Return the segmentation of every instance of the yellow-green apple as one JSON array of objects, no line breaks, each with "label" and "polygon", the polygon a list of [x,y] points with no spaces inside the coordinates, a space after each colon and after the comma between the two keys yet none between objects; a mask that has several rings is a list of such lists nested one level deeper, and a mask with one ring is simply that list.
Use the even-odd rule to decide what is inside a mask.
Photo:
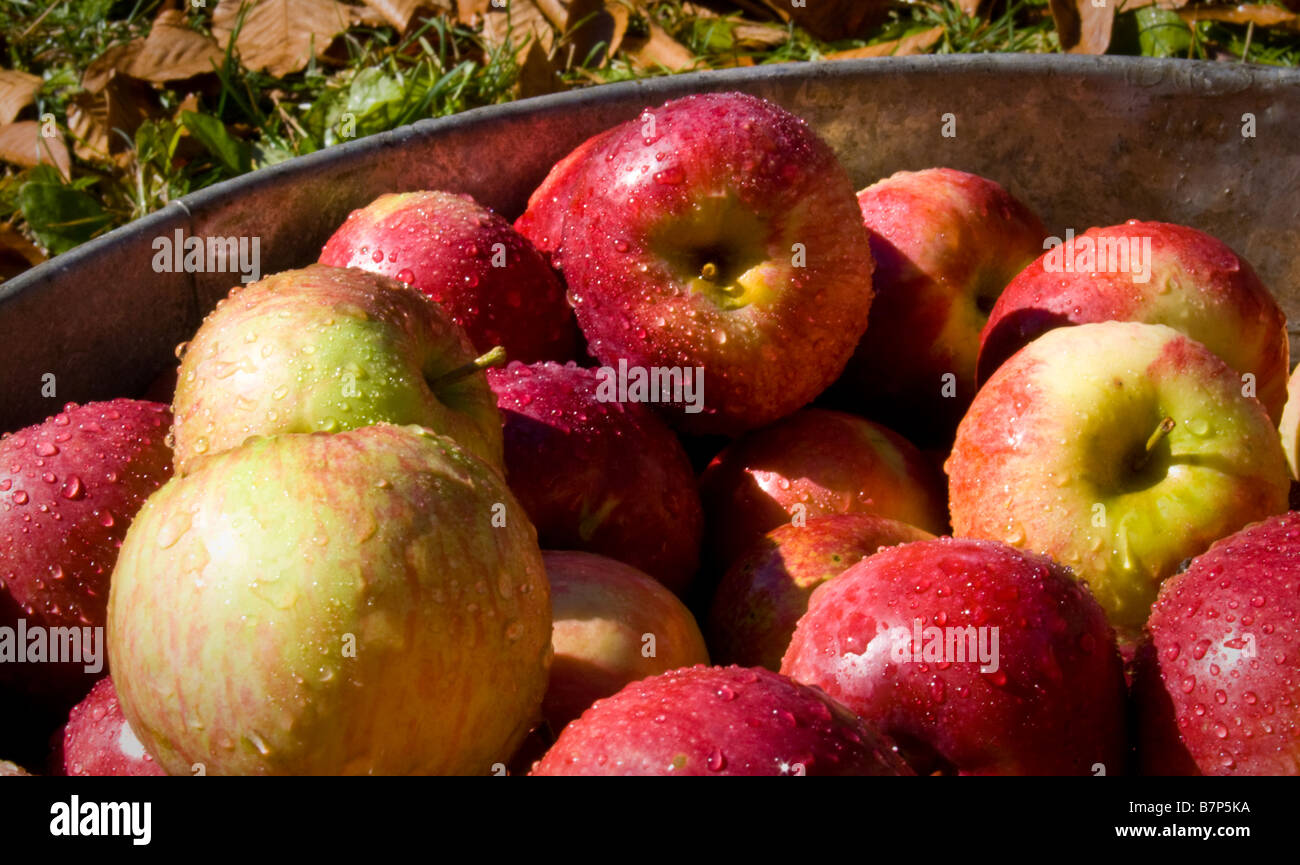
[{"label": "yellow-green apple", "polygon": [[73,776],[159,776],[165,774],[145,749],[129,725],[122,711],[111,677],[104,677],[92,687],[85,699],[71,710],[67,722],[58,735],[51,768],[54,774]]},{"label": "yellow-green apple", "polygon": [[1114,320],[1167,325],[1202,343],[1241,375],[1237,387],[1260,399],[1276,423],[1285,401],[1289,349],[1285,315],[1249,264],[1224,243],[1200,231],[1181,225],[1131,220],[1121,225],[1089,229],[1077,237],[1070,235],[1043,253],[1008,285],[992,311],[981,337],[978,375],[982,383],[1015,352],[1046,331],[1059,326]]},{"label": "yellow-green apple", "polygon": [[941,538],[891,547],[866,558],[816,590],[784,657],[780,672],[806,684],[817,686],[897,742],[902,754],[919,774],[1097,774],[1100,763],[1107,775],[1123,772],[1127,754],[1125,681],[1115,636],[1098,604],[1068,570],[1045,557],[993,541]]},{"label": "yellow-green apple", "polygon": [[888,740],[826,694],[763,668],[698,666],[668,672],[630,684],[613,696],[598,701],[560,734],[555,745],[533,766],[532,776],[746,776],[765,775],[888,776],[913,774]]},{"label": "yellow-green apple", "polygon": [[284,272],[236,289],[210,313],[182,354],[175,400],[175,466],[182,475],[197,458],[232,448],[254,435],[343,431],[382,422],[421,425],[456,439],[463,447],[496,467],[502,466],[500,417],[484,376],[474,369],[475,351],[465,334],[432,299],[393,279],[355,269],[314,265]]},{"label": "yellow-green apple", "polygon": [[682,667],[709,663],[705,642],[690,611],[667,588],[639,570],[607,557],[579,551],[546,551],[542,553],[551,592],[553,625],[552,638],[554,657],[542,714],[556,733],[598,699],[612,695],[631,682]]},{"label": "yellow-green apple", "polygon": [[615,130],[610,129],[600,133],[586,140],[554,165],[544,180],[530,196],[525,212],[514,222],[514,229],[529,240],[554,268],[560,269],[560,253],[566,215],[574,192],[587,168],[589,158]]},{"label": "yellow-green apple", "polygon": [[934,535],[908,524],[875,515],[851,513],[816,517],[801,525],[784,523],[765,535],[727,570],[712,600],[708,622],[708,644],[716,662],[778,670],[797,623],[807,609],[809,599],[816,588],[883,547],[927,539]]},{"label": "yellow-green apple", "polygon": [[488,379],[504,419],[505,458],[510,485],[537,528],[541,544],[546,548],[583,550],[609,556],[648,573],[678,593],[685,591],[698,565],[703,519],[693,471],[680,442],[661,418],[643,404],[603,400],[599,373],[570,364],[543,363],[530,365],[512,362],[504,369],[489,370]]},{"label": "yellow-green apple", "polygon": [[1300,409],[1300,366],[1288,379],[1286,403],[1281,416],[1279,428],[1283,448],[1293,480],[1300,478]]},{"label": "yellow-green apple", "polygon": [[592,354],[606,366],[645,370],[702,368],[705,385],[700,412],[678,404],[664,405],[675,425],[692,432],[732,434],[775,421],[811,401],[838,377],[866,326],[871,299],[871,258],[851,182],[832,151],[801,119],[764,99],[735,93],[697,95],[670,102],[618,127],[584,159],[564,220],[561,261],[570,299]]},{"label": "yellow-green apple", "polygon": [[1163,584],[1149,620],[1148,662],[1135,688],[1139,710],[1140,756],[1145,771],[1155,774],[1256,775],[1300,775],[1300,590],[1300,513],[1294,511],[1262,521],[1220,540]]},{"label": "yellow-green apple", "polygon": [[1009,359],[981,389],[959,428],[947,467],[954,534],[995,539],[1050,555],[1085,580],[1124,638],[1132,637],[1145,621],[1160,584],[1183,560],[1203,552],[1214,540],[1287,507],[1289,478],[1277,431],[1259,400],[1243,395],[1239,375],[1200,343],[1164,325],[1106,321],[1051,330]]},{"label": "yellow-green apple", "polygon": [[870,513],[908,523],[933,534],[944,534],[947,526],[942,479],[916,448],[892,431],[860,417],[837,411],[816,408],[803,410],[771,425],[744,435],[723,449],[702,473],[700,485],[715,566],[728,567],[765,533],[783,524],[838,513]]},{"label": "yellow-green apple", "polygon": [[174,478],[146,502],[128,532],[115,570],[109,606],[109,656],[123,713],[147,750],[167,773],[189,775],[199,763],[207,774],[488,774],[494,763],[507,761],[539,716],[551,659],[549,592],[534,530],[497,471],[451,440],[421,427],[382,424],[336,434],[290,434],[257,438],[200,462],[187,476]]},{"label": "yellow-green apple", "polygon": [[325,244],[319,258],[320,264],[363,269],[409,283],[439,303],[466,332],[479,353],[502,345],[510,358],[523,361],[567,360],[574,356],[577,328],[561,282],[542,255],[505,220],[468,197],[438,190],[384,194],[366,207],[353,212]]},{"label": "yellow-green apple", "polygon": [[980,333],[997,298],[1010,280],[1041,253],[1045,231],[1036,214],[994,181],[947,167],[918,171],[900,171],[857,193],[876,268],[872,281],[876,293],[869,326],[836,389],[845,405],[883,422],[917,442],[947,444],[974,394]]},{"label": "yellow-green apple", "polygon": [[[165,405],[138,400],[119,399],[82,405],[67,404],[62,411],[40,424],[0,438],[0,626],[13,642],[0,638],[0,680],[59,711],[62,717],[105,672],[104,632],[111,573],[129,523],[143,503],[171,474],[171,452],[166,439],[172,416]],[[39,646],[40,658],[29,651]]]}]

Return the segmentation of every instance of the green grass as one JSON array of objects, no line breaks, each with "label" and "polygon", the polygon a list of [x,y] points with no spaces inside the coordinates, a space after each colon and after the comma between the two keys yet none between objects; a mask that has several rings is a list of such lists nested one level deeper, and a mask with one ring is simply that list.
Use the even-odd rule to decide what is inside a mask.
[{"label": "green grass", "polygon": [[[180,196],[244,172],[360,136],[515,98],[520,73],[513,44],[490,47],[481,35],[453,21],[434,16],[402,35],[387,27],[355,27],[342,38],[328,61],[314,61],[301,71],[281,78],[248,69],[229,51],[193,110],[181,110],[185,93],[169,87],[155,88],[156,109],[128,140],[120,131],[121,152],[110,159],[73,159],[72,183],[64,183],[53,169],[5,167],[0,178],[0,222],[18,227],[51,254],[63,251],[95,235],[160,208]],[[701,17],[677,0],[648,3],[646,17],[631,16],[628,37],[645,34],[652,19],[694,54],[697,69],[820,60],[838,51],[894,40],[937,27],[943,30],[931,53],[1059,52],[1056,33],[1046,0],[997,0],[972,19],[951,3],[931,0],[896,6],[868,38],[826,43],[791,25],[774,25],[761,45],[737,37],[737,27],[750,23],[740,12]],[[0,66],[39,74],[45,80],[34,107],[23,116],[66,118],[87,67],[110,47],[146,34],[162,0],[7,0],[0,8]],[[1204,22],[1188,27],[1174,14],[1150,9],[1118,16],[1111,52],[1236,60],[1293,66],[1300,63],[1300,42],[1295,31]],[[571,87],[663,74],[670,70],[638,68],[624,50],[605,63],[581,62],[561,72],[561,84]],[[206,33],[213,1],[207,9],[187,7],[190,25]]]}]

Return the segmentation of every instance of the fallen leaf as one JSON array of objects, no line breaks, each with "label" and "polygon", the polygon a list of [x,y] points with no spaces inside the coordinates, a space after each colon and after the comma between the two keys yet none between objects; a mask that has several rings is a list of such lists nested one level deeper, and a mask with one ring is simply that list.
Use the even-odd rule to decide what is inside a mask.
[{"label": "fallen leaf", "polygon": [[975,17],[983,0],[956,0],[956,5],[969,17]]},{"label": "fallen leaf", "polygon": [[741,23],[733,27],[731,34],[736,47],[755,49],[771,48],[783,44],[789,40],[789,33],[786,28],[770,25],[746,23]]},{"label": "fallen leaf", "polygon": [[[102,159],[125,154],[131,150],[135,133],[139,126],[154,113],[157,104],[152,86],[123,75],[113,77],[98,93],[83,92],[71,98],[69,104],[67,118],[68,129],[72,133],[74,153],[79,157],[86,160]],[[119,130],[125,134],[125,138],[113,130]]]},{"label": "fallen leaf", "polygon": [[61,135],[49,136],[42,135],[43,123],[36,121],[19,121],[0,127],[0,160],[28,168],[44,163],[54,166],[65,180],[70,177],[71,162],[70,155]]},{"label": "fallen leaf", "polygon": [[642,69],[652,70],[660,68],[675,71],[693,68],[697,61],[692,52],[684,45],[676,40],[659,25],[648,21],[650,34],[648,38],[639,41],[639,45],[628,52],[634,65]]},{"label": "fallen leaf", "polygon": [[1240,24],[1252,23],[1265,27],[1283,25],[1294,27],[1300,26],[1300,16],[1276,6],[1256,4],[1243,4],[1235,7],[1202,7],[1186,8],[1179,12],[1184,21],[1191,22],[1198,20],[1212,20]]},{"label": "fallen leaf", "polygon": [[518,95],[523,98],[556,92],[562,88],[557,75],[557,69],[548,54],[541,46],[540,41],[533,39],[530,43],[520,64],[517,88]]},{"label": "fallen leaf", "polygon": [[430,12],[449,13],[454,9],[451,0],[363,0],[364,4],[376,12],[389,24],[400,33],[405,33],[416,13],[423,9]]},{"label": "fallen leaf", "polygon": [[618,0],[606,3],[606,11],[611,17],[613,24],[606,56],[611,59],[618,51],[626,34],[630,19],[630,12],[627,6]]},{"label": "fallen leaf", "polygon": [[185,22],[183,14],[175,9],[165,8],[156,17],[148,35],[135,50],[126,53],[118,70],[137,79],[157,83],[175,81],[214,71],[214,65],[219,65],[224,57],[224,52],[213,39],[190,28]]},{"label": "fallen leaf", "polygon": [[835,60],[892,56],[903,56],[923,53],[939,41],[945,32],[943,27],[937,27],[905,36],[899,39],[833,53],[825,56],[828,59]]},{"label": "fallen leaf", "polygon": [[19,113],[32,102],[42,85],[42,77],[19,71],[0,69],[0,126],[12,123]]},{"label": "fallen leaf", "polygon": [[81,84],[83,89],[93,94],[102,91],[115,76],[126,73],[122,71],[129,66],[134,56],[138,54],[143,44],[143,40],[136,40],[132,42],[113,45],[88,65],[83,75]]},{"label": "fallen leaf", "polygon": [[239,23],[241,7],[246,6],[247,11],[235,40],[235,46],[244,65],[249,68],[282,77],[301,70],[315,57],[323,57],[335,37],[349,28],[355,18],[358,9],[333,0],[220,0],[213,14],[212,30],[220,47],[226,48]]},{"label": "fallen leaf", "polygon": [[1109,45],[1115,12],[1114,4],[1118,0],[1048,0],[1055,23],[1061,47],[1069,53],[1099,55],[1104,53]]},{"label": "fallen leaf", "polygon": [[462,24],[469,27],[476,27],[488,12],[492,4],[491,0],[455,0],[457,20]]},{"label": "fallen leaf", "polygon": [[796,6],[785,0],[764,0],[764,4],[783,21],[791,21],[816,37],[825,41],[835,41],[862,35],[870,25],[884,19],[891,4],[889,0],[812,0]]},{"label": "fallen leaf", "polygon": [[1134,11],[1138,9],[1153,5],[1163,9],[1171,9],[1175,10],[1183,8],[1188,4],[1189,0],[1117,0],[1116,13],[1125,13]]},{"label": "fallen leaf", "polygon": [[0,224],[0,281],[11,278],[44,261],[46,257],[39,248],[18,231],[10,226]]},{"label": "fallen leaf", "polygon": [[498,48],[509,43],[515,52],[517,60],[522,66],[533,41],[538,42],[549,58],[554,42],[554,29],[547,17],[533,0],[513,0],[503,9],[491,5],[483,19],[483,40],[492,48]]},{"label": "fallen leaf", "polygon": [[609,54],[606,50],[596,51],[599,46],[612,44],[617,22],[607,8],[608,4],[602,0],[536,0],[538,7],[563,38],[566,67],[585,64],[590,59],[592,65],[601,65]]}]

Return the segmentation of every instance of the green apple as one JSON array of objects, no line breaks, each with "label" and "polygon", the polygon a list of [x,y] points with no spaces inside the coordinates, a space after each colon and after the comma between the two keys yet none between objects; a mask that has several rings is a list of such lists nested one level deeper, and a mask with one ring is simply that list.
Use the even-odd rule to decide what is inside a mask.
[{"label": "green apple", "polygon": [[961,424],[948,463],[952,520],[955,535],[999,540],[1050,555],[1086,581],[1116,627],[1130,636],[1145,622],[1161,581],[1176,572],[1180,563],[1247,524],[1288,509],[1288,471],[1277,432],[1261,402],[1242,393],[1241,377],[1201,344],[1164,325],[1106,321],[1049,331],[1005,362],[979,392]]},{"label": "green apple", "polygon": [[169,774],[250,774],[487,774],[507,760],[539,717],[551,659],[551,617],[548,583],[533,527],[497,472],[450,440],[420,427],[383,424],[342,433],[258,437],[232,450],[200,460],[189,475],[174,478],[149,499],[127,533],[112,580],[109,604],[109,658],[123,711],[145,748]]},{"label": "green apple", "polygon": [[386,277],[358,270],[316,265],[277,274],[235,290],[209,315],[183,351],[174,403],[175,466],[184,475],[197,458],[235,447],[251,436],[287,433],[338,432],[382,422],[420,425],[455,439],[465,448],[498,469],[503,465],[501,419],[485,377],[475,369],[475,351],[461,328],[436,304],[418,290]]}]

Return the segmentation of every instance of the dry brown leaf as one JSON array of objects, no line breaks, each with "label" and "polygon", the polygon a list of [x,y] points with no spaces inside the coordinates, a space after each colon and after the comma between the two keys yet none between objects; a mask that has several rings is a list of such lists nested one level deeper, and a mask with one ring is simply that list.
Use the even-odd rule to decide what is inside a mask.
[{"label": "dry brown leaf", "polygon": [[795,6],[787,0],[764,0],[765,5],[783,21],[792,21],[816,37],[826,41],[834,41],[862,35],[868,27],[885,18],[892,0],[810,0],[801,6]]},{"label": "dry brown leaf", "polygon": [[454,10],[451,0],[363,0],[366,6],[378,13],[385,22],[389,24],[400,33],[405,33],[416,13],[423,10],[430,12],[448,13]]},{"label": "dry brown leaf", "polygon": [[519,63],[524,63],[532,43],[536,40],[549,58],[554,44],[555,32],[548,18],[533,0],[513,0],[504,8],[490,6],[483,18],[483,38],[492,49],[510,43],[514,49]]},{"label": "dry brown leaf", "polygon": [[158,83],[180,80],[215,71],[213,66],[222,63],[224,53],[213,39],[190,28],[186,23],[182,13],[174,9],[165,8],[156,17],[148,35],[135,50],[125,53],[118,70],[137,79]]},{"label": "dry brown leaf", "polygon": [[463,25],[472,27],[477,25],[487,14],[491,6],[491,0],[455,0],[457,20]]},{"label": "dry brown leaf", "polygon": [[630,19],[630,10],[624,3],[615,1],[606,3],[606,11],[611,17],[613,25],[606,57],[611,59],[618,51],[626,34]]},{"label": "dry brown leaf", "polygon": [[46,257],[37,246],[11,226],[0,224],[0,281],[12,278],[44,261]]},{"label": "dry brown leaf", "polygon": [[335,37],[349,28],[357,16],[357,8],[345,5],[335,0],[220,0],[213,14],[213,33],[222,49],[227,46],[239,20],[241,5],[248,3],[248,10],[234,43],[245,66],[255,70],[264,70],[274,75],[283,76],[302,70],[314,55],[318,58],[324,55]]},{"label": "dry brown leaf", "polygon": [[649,22],[650,37],[639,41],[639,45],[628,53],[634,65],[643,69],[655,69],[662,67],[671,71],[678,71],[691,68],[696,64],[696,58],[686,46],[676,40],[655,22]]},{"label": "dry brown leaf", "polygon": [[782,27],[769,25],[746,23],[736,24],[732,31],[732,36],[736,47],[761,49],[774,47],[783,44],[789,40],[789,33],[787,29]]},{"label": "dry brown leaf", "polygon": [[936,27],[898,39],[834,53],[826,55],[827,59],[835,60],[908,55],[923,53],[939,41],[945,32],[943,27]]},{"label": "dry brown leaf", "polygon": [[1094,0],[1048,0],[1055,23],[1061,47],[1069,53],[1099,55],[1105,53],[1109,45],[1115,12],[1114,0],[1104,0],[1101,6],[1094,5]]},{"label": "dry brown leaf", "polygon": [[1252,23],[1264,27],[1283,25],[1294,27],[1300,26],[1300,16],[1276,6],[1253,4],[1244,4],[1234,7],[1200,7],[1185,9],[1178,13],[1185,21],[1192,22],[1198,20],[1212,20],[1240,24]]},{"label": "dry brown leaf", "polygon": [[42,77],[19,71],[0,69],[0,126],[10,124],[23,109],[31,103],[42,86]]},{"label": "dry brown leaf", "polygon": [[81,84],[83,89],[93,94],[102,91],[114,77],[130,65],[132,60],[142,47],[142,41],[137,40],[132,42],[113,45],[88,65],[83,75]]},{"label": "dry brown leaf", "polygon": [[975,17],[983,0],[954,0],[959,8],[969,17]]},{"label": "dry brown leaf", "polygon": [[19,121],[0,127],[0,160],[24,167],[33,167],[41,163],[52,164],[66,180],[70,177],[71,160],[70,155],[61,135],[42,136],[43,123],[36,121]]},{"label": "dry brown leaf", "polygon": [[538,5],[564,37],[565,66],[571,66],[584,63],[590,57],[595,65],[600,65],[610,53],[604,49],[596,53],[597,46],[607,46],[611,44],[617,23],[608,10],[604,0],[538,0]]},{"label": "dry brown leaf", "polygon": [[519,97],[524,98],[556,92],[562,88],[555,65],[538,40],[530,41],[520,65],[518,81],[516,87]]},{"label": "dry brown leaf", "polygon": [[1187,5],[1190,0],[1116,0],[1116,13],[1130,12],[1147,6],[1154,5],[1162,9],[1176,10],[1181,9]]},{"label": "dry brown leaf", "polygon": [[90,160],[126,155],[131,148],[131,142],[139,126],[152,115],[156,107],[153,89],[147,84],[123,75],[113,77],[99,93],[80,93],[71,100],[68,109],[68,127],[73,137],[74,154],[83,159]]}]

